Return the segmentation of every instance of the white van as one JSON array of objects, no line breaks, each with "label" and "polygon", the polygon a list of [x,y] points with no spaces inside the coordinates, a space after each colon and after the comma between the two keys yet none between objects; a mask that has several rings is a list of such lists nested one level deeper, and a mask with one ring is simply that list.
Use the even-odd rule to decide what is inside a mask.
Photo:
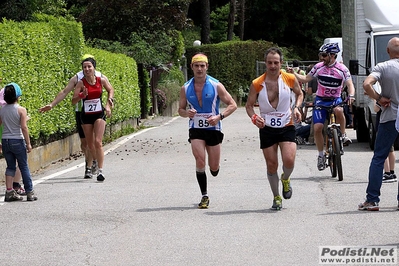
[{"label": "white van", "polygon": [[342,38],[340,37],[330,37],[332,38],[328,38],[324,39],[324,43],[322,44],[331,43],[338,43],[340,50],[341,51],[337,54],[337,58],[336,61],[341,62],[339,63],[343,63],[342,53],[343,49],[342,44]]}]

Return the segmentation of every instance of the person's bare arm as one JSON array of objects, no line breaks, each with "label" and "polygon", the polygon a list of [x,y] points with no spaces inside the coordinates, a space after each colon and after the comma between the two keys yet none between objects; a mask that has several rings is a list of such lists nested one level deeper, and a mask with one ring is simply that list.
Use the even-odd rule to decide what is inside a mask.
[{"label": "person's bare arm", "polygon": [[87,89],[84,85],[82,80],[80,80],[77,84],[75,88],[72,100],[72,104],[75,105],[77,103],[82,99],[84,99],[87,95],[88,94]]},{"label": "person's bare arm", "polygon": [[220,99],[223,103],[227,105],[227,106],[223,112],[210,117],[207,119],[210,125],[214,126],[215,125],[221,120],[230,115],[237,109],[237,105],[236,103],[230,94],[226,89],[222,83],[219,83],[217,86],[218,95]]},{"label": "person's bare arm", "polygon": [[352,105],[352,104],[355,99],[354,94],[355,96],[355,89],[353,84],[352,79],[349,79],[345,81],[345,86],[347,86],[348,90],[349,97],[348,100],[348,104],[351,105]]},{"label": "person's bare arm", "polygon": [[107,78],[102,77],[101,80],[102,85],[106,90],[108,94],[107,102],[105,108],[106,113],[107,117],[110,117],[111,115],[111,111],[114,106],[114,89],[110,83]]},{"label": "person's bare arm", "polygon": [[365,80],[363,84],[363,88],[365,92],[370,98],[374,99],[382,106],[386,107],[390,105],[390,99],[387,98],[379,94],[374,90],[373,85],[377,82],[377,78],[371,75],[369,75]]},{"label": "person's bare arm", "polygon": [[219,97],[223,103],[227,105],[227,106],[223,112],[223,116],[226,117],[227,117],[233,113],[237,108],[237,104],[236,103],[230,94],[226,89],[222,83],[219,83],[217,87]]},{"label": "person's bare arm", "polygon": [[296,100],[295,104],[296,108],[294,108],[294,114],[296,122],[300,122],[301,120],[301,114],[298,108],[302,106],[303,99],[303,95],[302,90],[297,79],[295,79],[294,86],[292,89],[294,93],[296,96]]},{"label": "person's bare arm", "polygon": [[294,74],[298,81],[303,83],[307,83],[313,79],[313,76],[309,74],[308,74],[305,76],[294,71],[294,69],[290,67],[291,68],[287,68],[287,72],[290,73]]},{"label": "person's bare arm", "polygon": [[21,119],[20,120],[21,130],[25,140],[27,148],[27,153],[31,152],[32,148],[30,141],[28,126],[27,125],[28,117],[26,108],[19,106],[18,111],[19,114]]},{"label": "person's bare arm", "polygon": [[68,83],[64,89],[60,91],[51,103],[40,108],[39,107],[39,112],[43,113],[49,111],[54,107],[60,102],[65,99],[68,94],[69,93],[74,89],[77,83],[77,76],[75,75],[70,79]]},{"label": "person's bare arm", "polygon": [[247,114],[251,119],[252,123],[258,127],[258,128],[262,128],[265,126],[265,122],[263,118],[255,113],[254,108],[257,98],[258,93],[253,85],[251,84],[249,91],[248,98],[247,96],[247,101],[245,106]]},{"label": "person's bare arm", "polygon": [[193,118],[194,114],[195,116],[196,111],[195,109],[191,109],[187,110],[187,100],[184,86],[183,86],[180,91],[179,106],[178,112],[181,117],[188,117]]}]

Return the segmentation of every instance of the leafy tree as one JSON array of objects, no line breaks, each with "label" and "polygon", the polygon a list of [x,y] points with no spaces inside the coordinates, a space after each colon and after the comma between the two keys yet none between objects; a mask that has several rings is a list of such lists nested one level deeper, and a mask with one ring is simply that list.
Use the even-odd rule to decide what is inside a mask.
[{"label": "leafy tree", "polygon": [[232,40],[234,35],[234,30],[236,11],[236,0],[230,0],[230,10],[228,18],[228,25],[227,36],[227,40]]},{"label": "leafy tree", "polygon": [[299,0],[295,1],[285,0],[281,0],[277,2],[272,0],[247,0],[249,10],[248,15],[248,20],[245,31],[245,39],[261,39],[277,43],[281,46],[290,47],[297,52],[298,57],[308,59],[317,59],[317,50],[322,43],[325,37],[341,36],[340,11],[340,1],[330,0],[317,0],[311,1]]},{"label": "leafy tree", "polygon": [[31,20],[34,13],[39,13],[56,16],[67,16],[66,4],[65,0],[2,0],[0,3],[0,18],[6,18],[10,20],[19,21]]},{"label": "leafy tree", "polygon": [[203,44],[207,44],[210,43],[210,0],[199,0],[201,3],[201,41]]},{"label": "leafy tree", "polygon": [[238,35],[240,39],[240,40],[244,40],[245,25],[246,15],[245,16],[246,11],[246,7],[245,0],[239,0],[239,20]]},{"label": "leafy tree", "polygon": [[189,0],[170,0],[166,1],[156,0],[151,1],[141,0],[136,1],[116,0],[89,0],[86,10],[77,19],[82,22],[84,33],[87,38],[96,38],[127,43],[132,33],[143,29],[148,32],[167,32],[170,30],[182,30],[186,22],[186,11]]}]

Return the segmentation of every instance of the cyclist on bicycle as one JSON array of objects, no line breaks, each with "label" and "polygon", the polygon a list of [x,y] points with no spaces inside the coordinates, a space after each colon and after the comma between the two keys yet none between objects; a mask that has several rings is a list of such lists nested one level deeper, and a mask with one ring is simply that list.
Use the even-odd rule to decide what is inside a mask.
[{"label": "cyclist on bicycle", "polygon": [[[309,73],[305,77],[296,73],[288,68],[288,72],[293,73],[300,82],[305,83],[310,82],[313,78],[317,78],[318,86],[315,101],[315,106],[327,106],[325,107],[335,106],[334,111],[336,118],[336,122],[340,124],[340,128],[342,133],[342,139],[345,146],[352,142],[350,138],[346,136],[345,129],[346,123],[343,108],[338,106],[342,101],[341,96],[341,92],[347,85],[349,94],[348,105],[353,103],[355,90],[352,81],[350,73],[346,66],[336,61],[337,55],[340,51],[338,43],[328,43],[321,46],[319,50],[319,58],[320,62],[315,65]],[[314,137],[318,152],[317,166],[319,171],[324,170],[326,166],[323,148],[324,148],[324,141],[323,130],[328,111],[325,109],[320,109],[314,108],[313,111],[314,133]]]}]

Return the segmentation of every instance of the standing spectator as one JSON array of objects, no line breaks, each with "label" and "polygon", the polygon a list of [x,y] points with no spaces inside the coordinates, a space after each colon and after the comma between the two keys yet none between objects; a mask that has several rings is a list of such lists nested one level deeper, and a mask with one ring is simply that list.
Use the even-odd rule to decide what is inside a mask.
[{"label": "standing spectator", "polygon": [[13,188],[13,181],[16,171],[16,162],[18,162],[18,166],[21,172],[25,190],[26,189],[27,201],[33,201],[37,200],[34,191],[30,172],[28,164],[27,153],[31,152],[32,148],[30,141],[29,132],[27,125],[28,117],[26,108],[23,107],[18,104],[19,97],[23,94],[18,84],[14,83],[10,83],[5,87],[4,94],[4,99],[7,104],[0,109],[0,124],[4,125],[2,137],[2,147],[7,166],[5,174],[6,176],[6,189],[5,200],[6,202],[23,200],[22,199]]},{"label": "standing spectator", "polygon": [[[106,117],[111,117],[111,110],[113,107],[113,101],[114,90],[113,88],[106,78],[95,76],[96,61],[91,57],[82,60],[82,66],[84,77],[77,82],[72,100],[72,104],[76,104],[82,100],[81,115],[80,117],[89,152],[91,154],[91,158],[96,158],[98,162],[98,168],[97,181],[104,181],[105,179],[103,172],[104,154],[102,142],[106,124]],[[102,103],[102,91],[103,87],[107,90],[108,96],[105,107],[105,109]],[[93,164],[92,159],[87,161],[86,171],[91,171]]]},{"label": "standing spectator", "polygon": [[[196,175],[202,196],[200,203],[198,204],[198,208],[208,208],[209,204],[209,198],[207,188],[207,178],[205,170],[206,164],[206,152],[208,155],[208,162],[211,174],[216,177],[219,171],[220,163],[221,144],[225,135],[221,132],[222,126],[221,120],[229,116],[237,109],[237,105],[222,83],[207,74],[208,66],[208,59],[206,55],[200,53],[192,56],[191,66],[194,76],[182,86],[180,93],[179,108],[179,115],[183,117],[189,117],[189,140],[196,163]],[[226,109],[221,113],[219,110],[220,101],[227,105]]]},{"label": "standing spectator", "polygon": [[[395,122],[397,117],[399,98],[399,81],[398,77],[399,61],[399,38],[395,37],[388,40],[387,51],[390,59],[384,62],[378,63],[364,82],[363,85],[365,92],[370,98],[375,99],[378,104],[381,105],[382,111],[375,142],[374,153],[370,164],[368,178],[368,185],[366,191],[366,200],[357,206],[359,210],[375,211],[379,211],[379,206],[383,173],[384,162],[388,156],[392,146],[399,133],[395,127]],[[381,94],[377,93],[372,86],[378,81],[381,86]],[[397,198],[399,204],[399,192]]]},{"label": "standing spectator", "polygon": [[[281,176],[282,188],[282,194],[285,199],[290,199],[293,191],[290,181],[290,177],[294,167],[296,153],[294,116],[297,123],[301,121],[301,115],[297,107],[302,105],[303,94],[298,82],[294,75],[282,71],[283,56],[281,50],[275,47],[266,50],[265,57],[266,72],[264,74],[252,81],[246,105],[246,111],[253,124],[259,128],[260,144],[266,163],[268,180],[273,194],[273,200],[272,209],[277,210],[282,210],[282,199],[279,193],[278,158],[278,148],[280,148],[283,165],[282,168],[283,172]],[[292,112],[291,105],[291,88],[296,96],[295,105]],[[260,115],[257,115],[254,110],[254,106],[257,99],[259,104]]]},{"label": "standing spectator", "polygon": [[[384,163],[384,170],[382,182],[385,183],[389,183],[397,181],[397,178],[394,170],[395,168],[395,159],[396,161],[394,150],[394,145],[392,145],[389,154]],[[378,128],[381,115],[382,111],[381,109],[382,109],[381,105],[375,101],[374,102],[374,110],[376,113],[376,127],[377,131],[376,134],[378,134]]]},{"label": "standing spectator", "polygon": [[[13,179],[13,188],[17,193],[19,195],[26,195],[26,191],[25,190],[20,183],[22,179],[22,176],[20,170],[17,166],[14,178]],[[0,91],[0,108],[6,105],[7,104],[4,100],[4,89],[6,88],[2,88]],[[3,127],[4,126],[0,126],[0,138],[2,137]],[[0,142],[0,153],[2,153],[2,146]],[[0,80],[1,82],[1,77]],[[29,121],[29,116],[28,119]]]}]

